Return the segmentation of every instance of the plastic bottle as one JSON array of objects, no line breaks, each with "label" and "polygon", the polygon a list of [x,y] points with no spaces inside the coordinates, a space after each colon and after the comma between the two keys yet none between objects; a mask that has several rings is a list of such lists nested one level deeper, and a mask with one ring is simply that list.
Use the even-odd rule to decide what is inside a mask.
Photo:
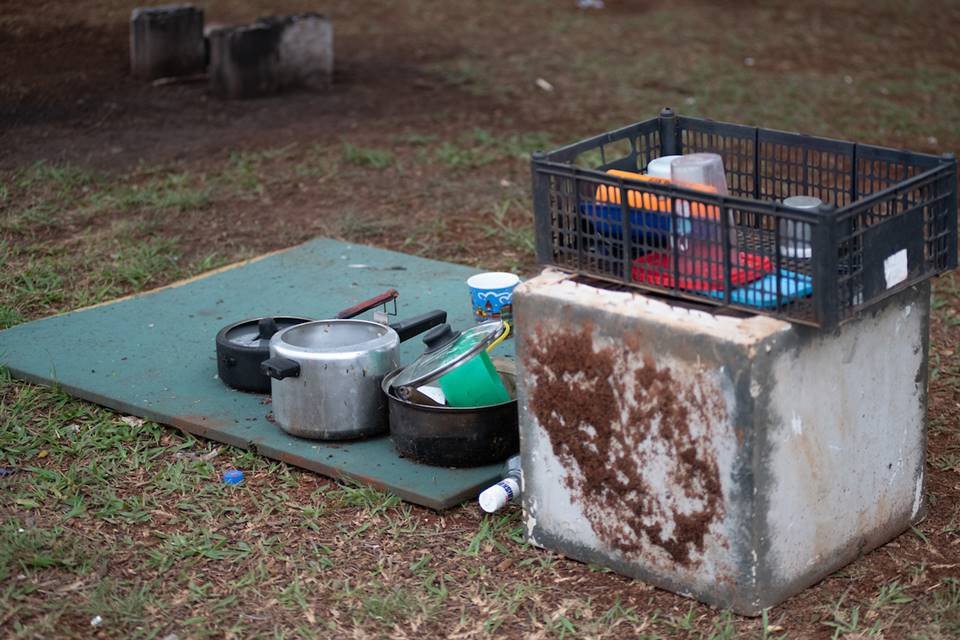
[{"label": "plastic bottle", "polygon": [[521,492],[521,479],[520,454],[510,457],[505,464],[505,474],[502,480],[481,492],[478,499],[480,507],[487,513],[494,513],[510,502],[518,498]]}]

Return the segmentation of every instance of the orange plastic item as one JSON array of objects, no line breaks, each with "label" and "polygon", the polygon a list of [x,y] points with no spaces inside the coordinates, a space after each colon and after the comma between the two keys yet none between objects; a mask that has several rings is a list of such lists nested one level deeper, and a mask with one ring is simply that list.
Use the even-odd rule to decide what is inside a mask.
[{"label": "orange plastic item", "polygon": [[[670,212],[670,198],[649,193],[644,193],[628,188],[627,193],[628,205],[632,208],[640,208],[648,210]],[[695,217],[716,220],[720,220],[720,212],[718,207],[697,202],[679,201],[689,205],[690,214]],[[659,184],[671,184],[670,180],[633,172],[611,169],[606,171],[606,174],[638,181]],[[595,196],[597,202],[617,204],[621,203],[620,188],[604,185],[598,185]],[[709,185],[693,183],[686,183],[682,186],[708,193],[717,193],[717,189]]]},{"label": "orange plastic item", "polygon": [[[631,208],[641,208],[649,210],[670,212],[669,198],[647,193],[643,193],[628,188],[627,193],[628,203]],[[621,204],[621,196],[619,187],[598,185],[595,197],[597,202],[617,204]],[[611,169],[606,172],[607,174],[639,181],[660,184],[670,184],[669,180],[632,172]]]}]

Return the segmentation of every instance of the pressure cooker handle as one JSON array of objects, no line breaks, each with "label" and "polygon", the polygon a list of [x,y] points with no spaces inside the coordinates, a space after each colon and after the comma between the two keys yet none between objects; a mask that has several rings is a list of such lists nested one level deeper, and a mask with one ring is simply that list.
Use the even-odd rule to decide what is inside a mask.
[{"label": "pressure cooker handle", "polygon": [[440,310],[433,310],[433,311],[401,321],[393,323],[389,325],[398,335],[401,342],[420,334],[431,328],[445,323],[447,316],[446,311]]},{"label": "pressure cooker handle", "polygon": [[290,377],[299,377],[300,373],[300,364],[293,360],[281,357],[273,357],[261,362],[260,369],[262,373],[272,378],[279,380]]},{"label": "pressure cooker handle", "polygon": [[384,292],[366,301],[357,304],[341,311],[335,315],[336,319],[348,319],[353,318],[367,311],[396,299],[399,295],[396,289],[390,288]]}]

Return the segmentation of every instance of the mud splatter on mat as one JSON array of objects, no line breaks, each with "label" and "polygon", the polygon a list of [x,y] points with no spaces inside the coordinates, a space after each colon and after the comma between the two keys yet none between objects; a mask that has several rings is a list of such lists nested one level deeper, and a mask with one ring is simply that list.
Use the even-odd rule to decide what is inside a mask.
[{"label": "mud splatter on mat", "polygon": [[637,335],[625,336],[621,345],[595,347],[592,324],[588,323],[577,330],[547,330],[539,323],[524,363],[532,376],[530,407],[549,437],[554,451],[567,466],[565,482],[579,502],[596,535],[609,546],[634,556],[663,550],[676,563],[689,565],[697,563],[712,523],[723,517],[721,485],[709,431],[726,421],[726,410],[712,383],[701,373],[680,377],[642,353],[642,340]]}]

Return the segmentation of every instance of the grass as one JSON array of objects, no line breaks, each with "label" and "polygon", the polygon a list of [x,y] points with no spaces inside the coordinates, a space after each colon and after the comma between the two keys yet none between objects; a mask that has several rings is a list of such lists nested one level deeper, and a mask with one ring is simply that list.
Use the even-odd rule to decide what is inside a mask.
[{"label": "grass", "polygon": [[[213,269],[248,255],[243,245],[226,250],[189,247],[185,237],[172,232],[182,219],[203,218],[207,209],[225,199],[262,195],[278,181],[269,173],[269,163],[284,161],[288,148],[231,153],[221,167],[209,173],[186,172],[176,167],[139,167],[117,177],[94,173],[69,164],[36,163],[11,175],[4,183],[5,197],[0,218],[0,329],[60,310],[85,306]],[[296,176],[325,176],[332,170],[323,152],[311,147],[298,160]]]},{"label": "grass", "polygon": [[[634,587],[623,592],[622,579],[610,573],[609,600],[574,597],[559,579],[579,579],[590,571],[523,545],[519,510],[474,520],[462,511],[449,522],[398,502],[396,497],[369,487],[336,483],[227,447],[211,458],[215,446],[149,422],[125,421],[111,412],[72,399],[58,391],[19,384],[4,376],[0,382],[0,419],[7,427],[0,435],[4,463],[18,470],[2,481],[14,499],[5,505],[19,514],[0,525],[0,576],[6,586],[0,596],[0,608],[17,621],[11,627],[18,636],[54,635],[66,625],[86,626],[97,615],[108,633],[123,629],[128,637],[158,637],[170,632],[204,638],[217,629],[244,635],[272,630],[314,636],[360,628],[377,635],[428,628],[437,615],[449,621],[462,632],[510,636],[521,628],[540,629],[548,638],[593,637],[693,638],[780,637],[766,616],[757,623],[690,604],[670,613],[648,605]],[[930,592],[893,580],[859,602],[846,596],[832,606],[823,626],[833,638],[868,637],[885,632],[919,596],[929,614],[925,638],[946,637],[960,626],[960,585],[950,578]],[[231,488],[219,482],[219,471],[233,466],[247,470],[246,484]],[[133,574],[101,577],[105,549],[112,564],[130,567]],[[517,573],[493,569],[503,559],[511,559]],[[406,529],[399,536],[388,533],[398,523]],[[455,562],[446,559],[450,548],[459,549]],[[257,612],[267,606],[269,620]]]},{"label": "grass", "polygon": [[458,170],[474,169],[491,163],[509,158],[516,159],[527,159],[532,152],[541,149],[546,149],[552,146],[550,135],[540,132],[515,134],[499,137],[484,128],[475,128],[471,132],[459,136],[456,140],[443,142],[435,151],[435,157],[437,161],[451,169]]},{"label": "grass", "polygon": [[[595,637],[685,638],[790,637],[789,609],[778,609],[776,625],[717,612],[658,593],[651,606],[650,591],[610,573],[597,573],[523,544],[520,510],[478,518],[470,508],[439,516],[399,502],[395,496],[363,485],[338,484],[229,447],[219,447],[149,422],[131,421],[58,392],[15,382],[5,375],[0,380],[1,464],[17,470],[4,479],[8,517],[0,527],[0,609],[10,618],[15,637],[54,635],[64,628],[89,629],[89,620],[101,615],[104,632],[128,637],[211,636],[227,630],[239,636],[269,634],[320,637],[364,629],[368,634],[423,633],[438,618],[445,620],[445,631],[509,637],[528,629],[552,638]],[[862,598],[846,596],[830,606],[821,626],[835,639],[887,634],[919,603],[927,618],[915,637],[946,638],[960,626],[960,585],[950,578],[931,585],[923,568],[909,583],[893,579]],[[219,483],[219,473],[230,466],[245,469],[248,480],[234,488]],[[606,576],[602,590],[578,594],[576,584],[587,576]],[[110,565],[128,568],[119,574],[105,573]]]},{"label": "grass", "polygon": [[[373,26],[357,11],[340,11],[346,42],[403,31],[430,44],[420,58],[403,61],[425,83],[419,103],[440,106],[430,122],[411,118],[401,126],[306,134],[294,144],[248,143],[200,159],[101,170],[59,161],[32,162],[0,176],[0,328],[165,284],[265,250],[322,234],[495,269],[529,269],[533,245],[526,155],[651,116],[665,103],[689,114],[931,151],[958,148],[958,101],[955,39],[933,35],[936,11],[908,2],[894,5],[896,20],[879,20],[891,8],[809,7],[796,19],[792,3],[778,2],[745,12],[733,7],[618,6],[590,12],[542,1],[462,8],[401,2]],[[930,515],[901,538],[754,620],[715,610],[620,576],[604,567],[576,563],[524,543],[520,509],[483,517],[472,504],[440,514],[402,503],[395,496],[366,486],[335,482],[231,447],[216,445],[147,421],[140,423],[52,390],[17,382],[0,369],[0,465],[14,473],[0,476],[0,625],[8,637],[293,637],[794,638],[910,637],[937,640],[960,635],[960,582],[956,579],[960,513],[955,486],[960,442],[954,415],[960,380],[956,343],[960,336],[960,278],[947,276],[936,282],[931,350]],[[219,481],[227,468],[242,468],[247,481],[233,488]],[[101,9],[123,23],[130,7],[110,0]],[[431,27],[434,16],[449,16],[450,35]],[[368,54],[385,61],[395,54],[372,42]],[[263,228],[276,234],[276,245],[262,244]],[[555,89],[544,93],[533,84],[541,76]]]},{"label": "grass", "polygon": [[344,147],[344,156],[347,162],[363,167],[378,169],[386,169],[394,164],[394,155],[387,150],[375,148],[362,147],[347,143]]}]

